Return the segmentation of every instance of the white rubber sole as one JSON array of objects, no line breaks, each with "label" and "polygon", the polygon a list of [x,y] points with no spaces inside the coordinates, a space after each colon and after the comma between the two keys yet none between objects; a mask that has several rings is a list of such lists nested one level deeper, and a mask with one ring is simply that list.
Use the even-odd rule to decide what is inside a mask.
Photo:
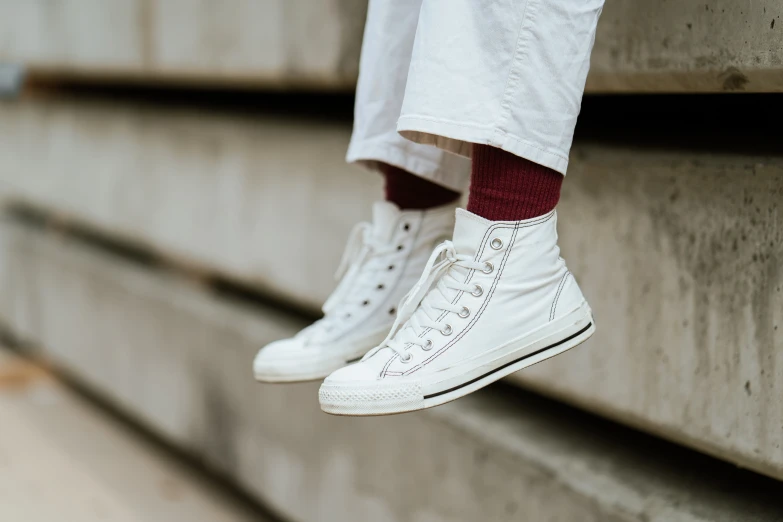
[{"label": "white rubber sole", "polygon": [[[256,381],[264,383],[294,383],[301,382],[322,381],[332,373],[348,365],[359,361],[361,356],[349,360],[337,359],[313,364],[313,361],[291,362],[289,366],[281,364],[274,368],[268,368],[263,371],[259,371],[254,368],[254,377]],[[362,353],[365,353],[371,348],[369,348]]]},{"label": "white rubber sole", "polygon": [[354,339],[339,348],[339,355],[317,359],[304,356],[285,360],[267,361],[263,364],[263,368],[257,368],[255,360],[253,368],[255,380],[264,383],[291,383],[317,381],[321,381],[339,369],[359,361],[368,351],[378,345],[386,336],[391,325],[381,328],[358,339]]},{"label": "white rubber sole", "polygon": [[429,408],[449,402],[469,394],[513,373],[560,354],[579,345],[591,337],[596,328],[589,306],[585,303],[579,308],[534,332],[447,370],[421,376],[414,375],[369,382],[324,383],[319,390],[321,409],[327,413],[346,416],[367,416],[397,414]]}]

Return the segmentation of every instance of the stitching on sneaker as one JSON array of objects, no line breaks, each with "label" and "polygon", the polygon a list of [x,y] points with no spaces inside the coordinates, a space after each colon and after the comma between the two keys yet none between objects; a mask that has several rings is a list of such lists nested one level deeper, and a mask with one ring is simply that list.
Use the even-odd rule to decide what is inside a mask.
[{"label": "stitching on sneaker", "polygon": [[[479,260],[485,251],[487,244],[487,238],[495,231],[499,229],[512,229],[513,233],[508,247],[505,252],[497,274],[482,306],[466,329],[444,346],[422,362],[401,374],[405,377],[425,366],[438,357],[466,335],[476,324],[490,302],[514,245],[519,229],[527,228],[547,222],[554,217],[555,212],[553,211],[535,220],[523,224],[504,222],[497,223],[486,230],[474,259]],[[381,379],[391,374],[386,372],[391,365],[398,357],[397,353],[389,359],[381,372]],[[456,303],[465,292],[461,290],[451,303]],[[476,270],[472,270],[465,280],[466,285],[472,278]],[[449,313],[445,311],[436,320],[441,320]],[[419,337],[427,334],[433,329],[426,329]]]},{"label": "stitching on sneaker", "polygon": [[427,365],[445,352],[457,342],[463,338],[478,322],[483,313],[487,308],[502,275],[508,258],[515,241],[518,227],[504,227],[500,226],[495,228],[512,228],[514,231],[509,242],[510,246],[505,253],[497,274],[487,294],[487,297],[471,323],[464,329],[452,340],[430,357],[410,370],[403,374],[408,375]]},{"label": "stitching on sneaker", "polygon": [[[514,245],[519,230],[544,223],[555,216],[555,210],[538,219],[527,222],[522,225],[518,223],[512,225],[507,222],[501,222],[487,229],[481,243],[481,246],[473,260],[479,260],[486,248],[487,244],[487,239],[491,233],[498,229],[513,229],[512,237],[499,268],[498,273],[482,306],[469,326],[465,329],[456,337],[424,361],[423,361],[402,374],[406,376],[425,366],[449,349],[455,343],[465,336],[475,325],[487,307],[505,267],[507,260]],[[469,275],[465,282],[469,282],[472,278],[475,269]],[[465,293],[461,292],[459,298]],[[443,313],[438,320],[443,318]]]},{"label": "stitching on sneaker", "polygon": [[[480,248],[474,258],[477,262],[481,257],[486,247],[487,238],[491,233],[500,228],[525,228],[545,222],[555,215],[553,210],[550,214],[543,216],[535,221],[532,221],[520,227],[519,224],[512,224],[512,222],[500,222],[494,225],[485,231],[485,235],[482,239]],[[463,283],[468,284],[474,275],[475,270],[471,270]],[[462,297],[465,291],[459,291],[451,303],[454,304]],[[449,312],[444,310],[435,321],[441,321]],[[429,333],[433,329],[427,329],[419,335],[420,338]],[[467,215],[475,221],[480,221],[469,215]],[[484,220],[482,219],[482,225]]]},{"label": "stitching on sneaker", "polygon": [[[545,215],[539,220],[530,222],[521,227],[517,224],[511,224],[511,222],[500,222],[494,225],[485,231],[485,235],[482,239],[480,248],[473,260],[478,261],[483,254],[486,247],[486,242],[487,238],[491,233],[500,228],[524,228],[543,223],[555,215],[553,210],[549,215]],[[465,291],[459,291],[451,302],[453,305],[464,295]],[[471,270],[463,283],[467,284],[470,282],[476,270]],[[443,311],[435,321],[440,321],[448,315],[449,311]],[[419,335],[419,339],[428,333],[433,329],[427,329]],[[477,221],[476,219],[471,216],[467,216]]]},{"label": "stitching on sneaker", "polygon": [[557,289],[555,298],[551,307],[549,320],[552,321],[554,318],[558,301],[567,279],[571,272],[567,270],[563,277],[562,277]]},{"label": "stitching on sneaker", "polygon": [[[486,230],[479,249],[473,259],[478,260],[482,255],[486,245],[485,243],[491,232],[500,228],[512,228],[501,224],[496,224]],[[398,354],[394,354],[384,367],[381,379],[392,374],[387,371],[394,360],[398,358]],[[422,363],[419,363],[408,371],[400,373],[403,375],[410,373],[419,368],[422,364],[426,364],[428,360],[440,352],[436,352]],[[472,279],[475,270],[471,270],[465,278],[465,285]],[[452,301],[452,304],[456,303],[461,298],[464,292],[460,290]],[[419,334],[419,338],[423,337],[433,330],[432,328],[426,328]],[[444,310],[435,321],[441,321],[449,312]],[[448,344],[440,349],[442,350],[451,345]]]}]

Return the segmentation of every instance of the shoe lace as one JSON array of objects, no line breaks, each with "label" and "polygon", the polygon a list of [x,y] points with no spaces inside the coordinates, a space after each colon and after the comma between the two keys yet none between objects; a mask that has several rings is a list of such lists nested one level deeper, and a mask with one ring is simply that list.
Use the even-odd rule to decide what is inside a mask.
[{"label": "shoe lace", "polygon": [[360,304],[364,301],[356,299],[352,300],[347,299],[350,294],[355,294],[355,283],[361,279],[365,279],[367,286],[375,274],[383,269],[380,263],[370,263],[376,259],[381,258],[396,250],[393,245],[381,240],[374,235],[372,224],[365,222],[357,224],[351,231],[346,247],[334,278],[340,281],[336,289],[325,302],[322,308],[325,316],[303,330],[299,334],[307,341],[329,332],[351,317],[345,310]]},{"label": "shoe lace", "polygon": [[443,335],[451,334],[451,326],[435,320],[443,312],[462,314],[468,308],[452,303],[454,294],[451,290],[470,292],[476,290],[477,285],[461,282],[458,278],[464,279],[464,271],[461,275],[455,268],[460,267],[469,270],[482,270],[488,267],[486,263],[475,261],[471,255],[458,254],[452,242],[447,240],[436,247],[425,266],[424,272],[416,284],[402,300],[398,308],[397,317],[387,338],[378,346],[365,355],[364,361],[385,347],[404,357],[408,348],[414,345],[425,347],[431,342],[424,338],[425,329],[439,330]]}]

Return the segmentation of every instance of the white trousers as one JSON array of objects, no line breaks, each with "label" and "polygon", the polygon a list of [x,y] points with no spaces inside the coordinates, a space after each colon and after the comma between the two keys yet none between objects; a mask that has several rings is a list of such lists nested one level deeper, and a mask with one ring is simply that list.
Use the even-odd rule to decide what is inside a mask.
[{"label": "white trousers", "polygon": [[353,133],[347,156],[348,162],[359,162],[373,169],[380,162],[391,164],[461,192],[467,187],[470,169],[469,159],[472,143],[495,146],[565,174],[576,121],[578,117],[597,24],[604,0],[370,0],[361,56]]}]

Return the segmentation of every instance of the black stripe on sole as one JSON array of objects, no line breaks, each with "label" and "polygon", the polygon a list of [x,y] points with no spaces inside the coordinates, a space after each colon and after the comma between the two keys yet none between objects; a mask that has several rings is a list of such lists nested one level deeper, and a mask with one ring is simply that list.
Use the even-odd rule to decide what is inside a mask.
[{"label": "black stripe on sole", "polygon": [[425,400],[443,395],[459,389],[469,385],[487,377],[509,366],[558,346],[580,335],[588,330],[593,324],[592,322],[578,332],[558,342],[507,363],[502,366],[495,369],[469,381],[446,390],[423,396]]}]

